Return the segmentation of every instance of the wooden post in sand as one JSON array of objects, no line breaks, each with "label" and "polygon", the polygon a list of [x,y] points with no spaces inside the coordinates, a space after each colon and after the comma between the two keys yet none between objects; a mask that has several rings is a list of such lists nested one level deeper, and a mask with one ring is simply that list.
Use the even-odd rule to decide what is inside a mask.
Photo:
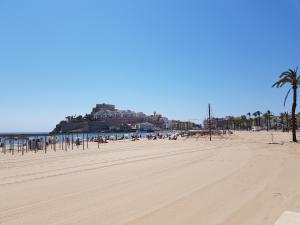
[{"label": "wooden post in sand", "polygon": [[65,151],[69,150],[68,149],[68,136],[66,134],[65,139]]},{"label": "wooden post in sand", "polygon": [[38,149],[38,140],[37,142],[38,138],[36,136],[35,139],[35,153],[37,153],[37,149],[38,151],[37,147]]},{"label": "wooden post in sand", "polygon": [[20,137],[18,137],[17,144],[17,150],[19,154],[20,148]]},{"label": "wooden post in sand", "polygon": [[[25,148],[24,143],[22,140],[22,147],[21,150],[23,156],[24,154],[24,146]],[[25,140],[25,142],[26,142],[26,141]]]},{"label": "wooden post in sand", "polygon": [[27,137],[26,142],[26,154],[28,152],[29,148],[29,137]]},{"label": "wooden post in sand", "polygon": [[18,140],[18,144],[17,142],[18,148],[17,147],[18,150],[18,154],[21,150],[21,140],[19,135]]},{"label": "wooden post in sand", "polygon": [[60,135],[60,142],[61,150],[64,150],[63,143],[64,145],[64,136],[62,135]]},{"label": "wooden post in sand", "polygon": [[53,148],[53,147],[52,144],[53,146],[52,139],[53,139],[52,136],[49,136],[48,138],[49,144],[51,151]]},{"label": "wooden post in sand", "polygon": [[69,137],[67,136],[65,136],[65,151],[67,151],[69,146],[68,147],[69,143]]},{"label": "wooden post in sand", "polygon": [[83,136],[83,141],[82,139],[83,147],[83,151],[85,149],[84,146],[84,133],[82,134]]},{"label": "wooden post in sand", "polygon": [[99,133],[98,134],[98,139],[97,137],[98,141],[97,139],[98,146],[98,150],[99,148],[99,144],[100,140]]},{"label": "wooden post in sand", "polygon": [[63,139],[62,145],[63,147],[62,146],[63,150],[67,150],[65,149],[66,147],[66,136],[64,135],[61,137],[63,138],[62,141]]},{"label": "wooden post in sand", "polygon": [[89,137],[87,132],[87,148],[88,150]]},{"label": "wooden post in sand", "polygon": [[208,119],[209,129],[210,141],[212,141],[212,127],[210,126],[212,126],[211,122],[212,124],[211,119],[211,108],[209,103],[209,121]]},{"label": "wooden post in sand", "polygon": [[15,138],[14,137],[12,138],[11,147],[12,155],[14,155],[14,145],[15,143],[14,142]]},{"label": "wooden post in sand", "polygon": [[6,137],[4,140],[4,154],[6,154]]},{"label": "wooden post in sand", "polygon": [[72,141],[72,151],[73,149],[74,139],[73,134],[72,132],[71,139],[72,137],[71,143]]},{"label": "wooden post in sand", "polygon": [[78,134],[77,132],[76,137],[76,144],[77,150],[79,147],[77,143],[79,139]]},{"label": "wooden post in sand", "polygon": [[44,145],[45,155],[47,152],[47,143],[46,145],[47,139],[45,135],[44,140]]},{"label": "wooden post in sand", "polygon": [[63,137],[60,133],[60,149],[63,150]]},{"label": "wooden post in sand", "polygon": [[56,136],[54,136],[54,141],[53,139],[54,145],[54,151],[56,151]]}]

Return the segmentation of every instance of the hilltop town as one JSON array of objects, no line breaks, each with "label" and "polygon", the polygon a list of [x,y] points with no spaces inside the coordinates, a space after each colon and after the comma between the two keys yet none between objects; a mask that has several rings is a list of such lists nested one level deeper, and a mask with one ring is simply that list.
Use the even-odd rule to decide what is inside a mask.
[{"label": "hilltop town", "polygon": [[193,122],[188,121],[170,120],[166,117],[163,117],[161,114],[154,112],[153,115],[147,115],[141,112],[135,112],[131,110],[124,110],[116,109],[115,105],[108,104],[102,103],[104,104],[98,104],[92,109],[91,113],[84,116],[67,116],[64,120],[59,123],[53,131],[53,133],[87,132],[124,132],[145,131],[175,130],[186,130],[197,129],[201,127]]}]

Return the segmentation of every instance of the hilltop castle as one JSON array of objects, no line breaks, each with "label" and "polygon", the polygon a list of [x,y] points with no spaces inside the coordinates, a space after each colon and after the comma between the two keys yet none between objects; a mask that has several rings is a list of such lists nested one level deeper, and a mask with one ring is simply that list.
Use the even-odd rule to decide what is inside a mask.
[{"label": "hilltop castle", "polygon": [[149,131],[174,129],[177,130],[188,130],[193,128],[196,126],[194,123],[171,120],[159,114],[154,112],[153,115],[148,116],[141,112],[135,112],[131,110],[122,110],[116,109],[115,105],[108,104],[102,103],[104,104],[98,104],[93,108],[91,113],[84,116],[70,116],[66,117],[66,120],[60,122],[53,131],[55,133],[82,132],[127,132],[139,130]]}]

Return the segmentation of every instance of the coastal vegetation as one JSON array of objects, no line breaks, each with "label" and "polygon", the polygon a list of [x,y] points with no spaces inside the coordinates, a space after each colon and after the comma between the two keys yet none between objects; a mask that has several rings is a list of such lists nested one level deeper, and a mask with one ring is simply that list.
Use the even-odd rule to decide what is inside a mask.
[{"label": "coastal vegetation", "polygon": [[267,128],[267,130],[268,132],[271,126],[271,122],[272,114],[270,110],[269,110],[265,113],[263,114],[265,115],[263,115],[265,119]]},{"label": "coastal vegetation", "polygon": [[253,115],[255,118],[256,127],[257,126],[261,126],[261,113],[262,115],[261,111],[257,111],[253,113]]},{"label": "coastal vegetation", "polygon": [[[289,132],[292,126],[292,122],[291,115],[287,112],[283,112],[278,115],[273,114],[270,109],[264,112],[258,110],[252,113],[248,112],[247,114],[239,116],[227,116],[223,118],[212,118],[212,128],[219,130],[250,130],[248,131],[255,130],[264,130],[268,131],[273,130],[282,130],[282,132]],[[300,113],[295,115],[297,123],[296,126],[299,127],[300,125]],[[208,129],[208,125],[207,120],[204,120],[204,129]]]},{"label": "coastal vegetation", "polygon": [[297,126],[296,112],[297,104],[297,94],[298,88],[300,85],[300,76],[298,73],[298,68],[294,69],[289,69],[289,70],[282,73],[279,78],[281,78],[276,82],[274,83],[272,87],[280,88],[286,85],[290,85],[291,86],[286,95],[284,101],[284,105],[286,105],[286,102],[289,95],[291,91],[293,92],[292,111],[292,118],[291,116],[292,122],[292,138],[293,142],[297,142],[297,138],[296,134]]}]

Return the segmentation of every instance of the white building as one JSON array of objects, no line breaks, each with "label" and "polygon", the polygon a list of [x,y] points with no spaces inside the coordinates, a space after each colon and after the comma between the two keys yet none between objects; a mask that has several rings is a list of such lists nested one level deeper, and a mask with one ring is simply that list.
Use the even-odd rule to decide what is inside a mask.
[{"label": "white building", "polygon": [[101,110],[99,111],[98,111],[93,114],[93,118],[95,119],[99,119],[116,118],[145,118],[146,116],[145,114],[141,113],[137,113],[133,111],[129,110],[113,110],[115,111],[109,110]]},{"label": "white building", "polygon": [[153,131],[155,128],[156,127],[152,124],[148,122],[143,122],[145,123],[140,123],[136,125],[136,128],[141,131]]}]

